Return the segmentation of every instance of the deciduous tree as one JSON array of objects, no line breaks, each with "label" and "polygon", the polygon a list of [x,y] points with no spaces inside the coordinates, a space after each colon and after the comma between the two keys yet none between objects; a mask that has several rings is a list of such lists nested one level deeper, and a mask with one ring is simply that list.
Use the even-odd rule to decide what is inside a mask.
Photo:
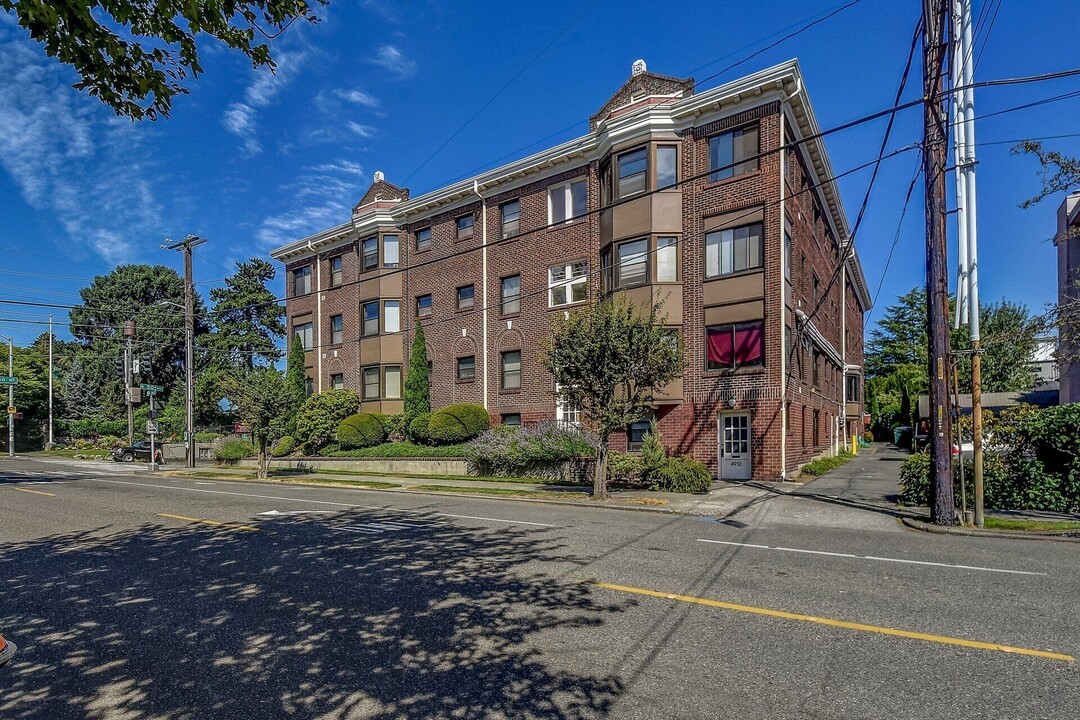
[{"label": "deciduous tree", "polygon": [[291,412],[294,399],[280,371],[267,367],[239,373],[229,382],[229,397],[240,418],[250,429],[258,451],[258,479],[267,478],[267,450],[272,437],[284,433],[286,421]]}]

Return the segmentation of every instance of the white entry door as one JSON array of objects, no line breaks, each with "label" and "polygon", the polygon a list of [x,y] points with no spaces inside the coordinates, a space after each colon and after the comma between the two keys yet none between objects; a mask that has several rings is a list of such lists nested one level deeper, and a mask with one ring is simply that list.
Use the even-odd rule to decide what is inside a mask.
[{"label": "white entry door", "polygon": [[750,480],[752,475],[750,432],[750,413],[731,413],[720,415],[718,432],[719,446],[719,474],[721,480]]}]

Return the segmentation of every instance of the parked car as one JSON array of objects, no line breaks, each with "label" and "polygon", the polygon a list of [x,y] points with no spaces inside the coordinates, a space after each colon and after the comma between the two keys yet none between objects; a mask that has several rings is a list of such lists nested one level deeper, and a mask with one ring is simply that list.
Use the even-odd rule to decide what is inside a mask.
[{"label": "parked car", "polygon": [[16,647],[14,643],[7,641],[0,635],[0,668],[7,664],[15,654],[16,651]]},{"label": "parked car", "polygon": [[[128,446],[116,447],[112,452],[113,460],[119,462],[134,462],[136,459],[148,461],[150,460],[151,447],[149,442],[144,440],[139,440]],[[160,445],[155,448],[158,464],[163,463],[162,453]]]}]

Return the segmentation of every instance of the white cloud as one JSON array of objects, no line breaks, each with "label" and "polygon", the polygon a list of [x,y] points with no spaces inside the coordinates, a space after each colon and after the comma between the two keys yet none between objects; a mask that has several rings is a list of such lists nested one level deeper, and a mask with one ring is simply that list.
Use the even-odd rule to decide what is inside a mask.
[{"label": "white cloud", "polygon": [[136,249],[133,237],[151,235],[160,223],[160,207],[147,176],[152,162],[140,147],[142,139],[153,130],[151,125],[137,125],[112,115],[100,103],[72,89],[70,71],[42,54],[38,45],[22,38],[22,31],[0,26],[0,117],[0,164],[16,183],[26,203],[53,216],[70,237],[113,264],[131,259]]},{"label": "white cloud", "polygon": [[280,189],[295,202],[296,208],[282,212],[264,219],[256,233],[256,237],[267,250],[299,239],[314,232],[336,226],[349,220],[352,208],[358,200],[364,188],[366,175],[360,165],[347,159],[306,168],[294,182]]},{"label": "white cloud", "polygon": [[363,0],[361,4],[365,9],[369,10],[378,15],[388,22],[397,23],[401,21],[399,14],[399,10],[398,3],[388,3],[381,0]]},{"label": "white cloud", "polygon": [[233,102],[225,108],[221,121],[227,130],[242,140],[245,153],[251,155],[261,153],[262,147],[257,138],[257,124],[258,110],[269,105],[278,93],[293,79],[308,57],[307,51],[286,51],[278,54],[275,59],[277,66],[276,73],[271,73],[265,69],[256,70],[257,75],[252,83],[245,89],[243,102]]},{"label": "white cloud", "polygon": [[353,121],[349,121],[346,125],[348,129],[357,135],[362,138],[369,138],[373,137],[375,133],[375,129],[370,126],[357,123]]},{"label": "white cloud", "polygon": [[375,56],[368,61],[385,69],[399,78],[409,77],[417,71],[417,63],[405,57],[398,47],[391,45],[383,45],[378,48]]},{"label": "white cloud", "polygon": [[381,105],[379,99],[370,94],[359,90],[356,89],[347,91],[340,90],[336,92],[341,98],[349,102],[362,105],[371,108],[377,108]]}]

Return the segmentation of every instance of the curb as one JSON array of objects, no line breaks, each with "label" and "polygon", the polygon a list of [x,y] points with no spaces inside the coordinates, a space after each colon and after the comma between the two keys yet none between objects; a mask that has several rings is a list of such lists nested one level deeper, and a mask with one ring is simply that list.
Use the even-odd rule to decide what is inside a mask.
[{"label": "curb", "polygon": [[963,527],[934,525],[910,518],[901,518],[902,524],[913,529],[933,534],[972,537],[983,537],[1007,539],[1017,539],[1074,543],[1080,543],[1080,531],[1073,530],[1061,531],[1023,531],[981,530]]}]

